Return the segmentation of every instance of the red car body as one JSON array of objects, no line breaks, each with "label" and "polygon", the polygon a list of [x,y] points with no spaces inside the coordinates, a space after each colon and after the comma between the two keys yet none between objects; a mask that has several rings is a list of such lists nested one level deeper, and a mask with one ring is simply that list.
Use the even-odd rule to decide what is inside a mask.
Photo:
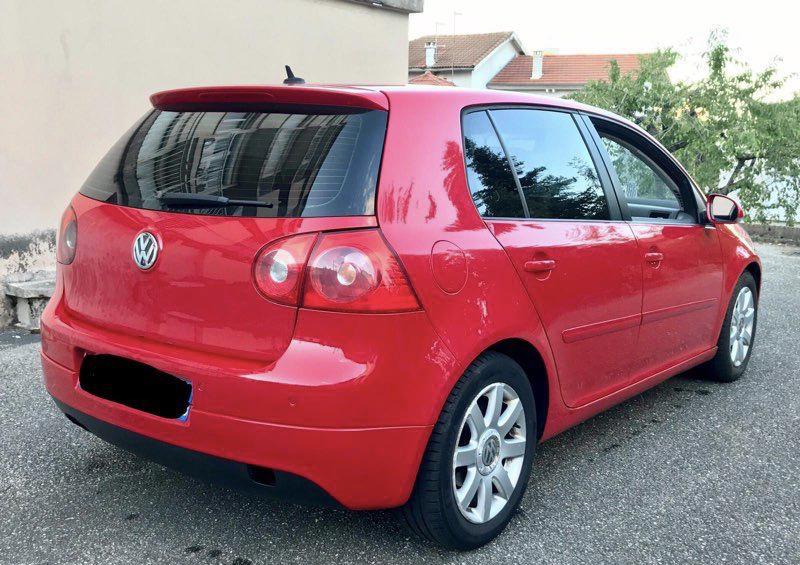
[{"label": "red car body", "polygon": [[[726,308],[739,275],[747,269],[760,281],[760,262],[746,233],[737,224],[645,225],[623,220],[597,221],[482,219],[472,201],[465,171],[462,112],[483,105],[533,106],[585,113],[635,127],[610,114],[562,100],[506,92],[435,88],[291,87],[190,88],[153,95],[153,106],[174,110],[269,102],[375,109],[389,112],[374,215],[330,218],[248,218],[171,213],[119,206],[76,195],[71,204],[79,228],[75,261],[59,265],[56,291],[42,318],[42,360],[47,391],[62,405],[116,427],[170,445],[245,464],[290,473],[313,482],[348,509],[395,508],[408,500],[432,428],[456,380],[482,352],[493,349],[507,353],[528,371],[536,396],[541,441],[712,357]],[[340,312],[281,304],[264,298],[253,285],[253,261],[260,251],[283,236],[374,227],[397,257],[419,303],[419,309],[392,313]],[[81,365],[87,354],[107,354],[137,361],[192,382],[191,411],[186,418],[166,419],[88,393],[78,384]],[[163,251],[154,269],[143,273],[130,260],[131,241],[145,229],[156,236]]]}]

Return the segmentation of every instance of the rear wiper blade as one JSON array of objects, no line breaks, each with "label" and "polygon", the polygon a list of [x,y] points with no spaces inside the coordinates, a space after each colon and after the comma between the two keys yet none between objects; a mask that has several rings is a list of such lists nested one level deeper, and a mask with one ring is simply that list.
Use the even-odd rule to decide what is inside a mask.
[{"label": "rear wiper blade", "polygon": [[272,208],[274,204],[253,200],[247,200],[233,199],[223,196],[186,193],[167,193],[157,197],[160,202],[168,207],[183,208],[211,208],[229,206],[246,206]]}]

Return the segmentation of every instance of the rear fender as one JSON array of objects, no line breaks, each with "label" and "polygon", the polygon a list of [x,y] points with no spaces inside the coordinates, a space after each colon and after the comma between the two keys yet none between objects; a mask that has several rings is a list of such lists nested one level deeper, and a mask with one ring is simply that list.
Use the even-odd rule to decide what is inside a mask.
[{"label": "rear fender", "polygon": [[382,232],[399,257],[435,330],[452,354],[456,362],[440,397],[436,399],[437,414],[456,382],[467,368],[480,354],[499,342],[511,338],[521,339],[535,346],[544,361],[550,390],[551,415],[560,411],[551,405],[561,402],[555,365],[546,336],[537,313],[508,256],[480,217],[472,201],[467,185],[461,137],[460,108],[446,97],[431,96],[421,105],[419,97],[393,91],[378,193],[377,212]]}]

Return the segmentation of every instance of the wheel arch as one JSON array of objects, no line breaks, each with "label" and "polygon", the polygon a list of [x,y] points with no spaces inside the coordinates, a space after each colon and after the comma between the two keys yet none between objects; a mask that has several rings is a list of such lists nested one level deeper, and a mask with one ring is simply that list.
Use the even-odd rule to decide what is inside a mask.
[{"label": "wheel arch", "polygon": [[755,260],[746,265],[743,272],[748,272],[752,275],[755,280],[759,296],[760,295],[761,289],[762,272],[761,267]]},{"label": "wheel arch", "polygon": [[541,438],[546,424],[551,393],[547,370],[544,359],[538,349],[528,341],[518,338],[509,338],[498,342],[487,348],[482,354],[488,351],[495,351],[506,355],[519,364],[525,372],[531,385],[536,406],[537,424],[537,439]]}]

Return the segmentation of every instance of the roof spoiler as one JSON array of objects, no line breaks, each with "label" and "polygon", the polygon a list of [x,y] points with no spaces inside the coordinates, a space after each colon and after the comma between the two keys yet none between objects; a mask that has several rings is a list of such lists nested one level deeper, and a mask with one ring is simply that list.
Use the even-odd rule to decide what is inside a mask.
[{"label": "roof spoiler", "polygon": [[373,90],[347,87],[293,86],[227,86],[184,88],[159,92],[149,96],[153,107],[163,110],[178,111],[224,110],[228,108],[283,105],[353,107],[374,110],[388,111],[389,105],[386,96],[381,92]]}]

